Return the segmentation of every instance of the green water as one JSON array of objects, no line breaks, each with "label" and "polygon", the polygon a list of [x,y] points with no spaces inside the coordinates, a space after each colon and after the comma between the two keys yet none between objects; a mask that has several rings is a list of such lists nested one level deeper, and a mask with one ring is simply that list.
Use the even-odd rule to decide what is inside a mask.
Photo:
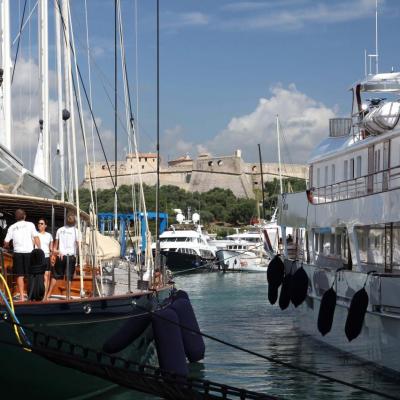
[{"label": "green water", "polygon": [[[400,381],[383,375],[380,371],[370,365],[353,359],[304,335],[296,329],[294,309],[282,311],[276,306],[269,305],[266,297],[267,291],[265,274],[239,274],[204,273],[176,278],[176,285],[189,293],[201,330],[206,333],[266,355],[301,366],[366,387],[383,392],[400,398]],[[378,397],[281,367],[264,360],[206,339],[206,356],[203,362],[195,366],[199,377],[273,395],[287,399],[341,399],[374,400]],[[145,400],[155,399],[155,397],[118,389],[95,399],[128,400],[126,399]]]}]

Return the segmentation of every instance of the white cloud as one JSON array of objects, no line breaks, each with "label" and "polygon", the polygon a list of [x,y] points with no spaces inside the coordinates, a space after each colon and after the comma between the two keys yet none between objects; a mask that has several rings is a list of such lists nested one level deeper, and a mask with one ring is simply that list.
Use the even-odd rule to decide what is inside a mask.
[{"label": "white cloud", "polygon": [[171,128],[165,129],[162,139],[161,148],[164,149],[168,149],[168,153],[167,155],[170,159],[186,155],[194,156],[201,153],[207,152],[207,148],[201,144],[195,144],[194,142],[185,140],[184,138],[185,134],[185,129],[179,124]]},{"label": "white cloud", "polygon": [[[248,161],[257,161],[257,144],[261,143],[264,162],[277,161],[276,115],[278,114],[282,125],[282,136],[287,144],[288,149],[283,145],[282,153],[286,162],[294,162],[305,163],[312,148],[328,134],[329,118],[335,117],[335,111],[318,102],[297,90],[294,83],[287,88],[277,85],[271,89],[271,97],[260,99],[254,111],[248,114],[232,118],[227,127],[206,143],[206,147],[214,153],[222,155],[233,154],[234,150],[239,148],[243,150],[244,159]],[[289,156],[285,150],[289,150]]]},{"label": "white cloud", "polygon": [[[23,161],[26,168],[32,170],[36,152],[39,134],[39,100],[38,75],[38,64],[33,60],[28,60],[21,58],[18,63],[12,88],[12,109],[13,113],[12,136],[12,152]],[[59,157],[57,156],[58,132],[58,103],[55,97],[55,71],[49,71],[50,77],[50,95],[49,104],[51,147],[51,161],[54,186],[59,187],[60,177]],[[78,114],[75,110],[76,141],[79,181],[83,179],[84,168],[86,161],[86,157]],[[114,134],[109,130],[103,128],[101,119],[96,117],[96,122],[99,128],[105,149],[110,160],[114,158]],[[88,111],[83,111],[83,118],[89,155],[89,161],[92,161],[91,118]],[[96,160],[105,160],[95,132],[95,147],[94,151]],[[126,144],[120,140],[118,151],[119,157],[125,154],[122,147]],[[64,151],[67,156],[67,147],[65,143]],[[82,98],[85,107],[85,102]]]},{"label": "white cloud", "polygon": [[210,18],[207,14],[200,12],[196,11],[188,12],[184,12],[178,13],[169,11],[164,13],[163,18],[162,27],[169,29],[175,29],[191,27],[205,26],[210,23]]},{"label": "white cloud", "polygon": [[[271,11],[269,8],[263,12],[261,7],[257,7],[257,3],[253,2],[241,3],[242,9],[246,8],[248,12],[252,9],[257,12],[234,18],[228,17],[221,21],[220,26],[226,29],[255,30],[267,29],[286,30],[294,30],[299,29],[310,23],[318,23],[320,24],[346,22],[372,16],[375,9],[375,0],[353,0],[349,1],[315,2],[305,6],[301,0],[297,6],[285,7]],[[239,3],[236,7],[239,12]],[[281,6],[285,6],[284,2]]]}]

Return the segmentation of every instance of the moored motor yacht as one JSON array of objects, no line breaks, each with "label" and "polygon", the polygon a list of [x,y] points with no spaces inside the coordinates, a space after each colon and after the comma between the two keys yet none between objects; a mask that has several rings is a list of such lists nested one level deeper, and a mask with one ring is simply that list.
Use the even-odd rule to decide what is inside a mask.
[{"label": "moored motor yacht", "polygon": [[[176,270],[195,269],[201,267],[212,267],[215,260],[215,249],[208,242],[209,238],[207,234],[203,232],[200,223],[200,216],[197,212],[191,215],[189,210],[187,219],[180,210],[176,210],[177,214],[176,218],[178,223],[172,225],[160,235],[160,249],[161,253],[166,259],[166,267],[172,271]],[[155,249],[155,244],[152,248]]]},{"label": "moored motor yacht", "polygon": [[[353,86],[353,110],[350,118],[338,118],[330,120],[329,136],[314,150],[309,161],[309,188],[307,192],[283,194],[280,200],[279,222],[283,232],[289,226],[295,229],[305,228],[305,235],[295,235],[303,250],[302,259],[296,262],[298,267],[303,266],[308,276],[309,284],[306,301],[299,308],[299,327],[310,335],[344,351],[388,369],[400,372],[400,360],[397,355],[400,350],[400,299],[398,295],[400,288],[400,123],[399,95],[400,91],[400,72],[371,74]],[[323,296],[331,287],[336,293],[336,304],[332,326],[324,337],[318,332],[317,323]],[[354,295],[362,292],[364,287],[367,294],[367,308],[359,335],[355,337],[349,336],[346,327],[356,322],[353,316],[349,311]],[[284,239],[286,273],[293,264]]]}]

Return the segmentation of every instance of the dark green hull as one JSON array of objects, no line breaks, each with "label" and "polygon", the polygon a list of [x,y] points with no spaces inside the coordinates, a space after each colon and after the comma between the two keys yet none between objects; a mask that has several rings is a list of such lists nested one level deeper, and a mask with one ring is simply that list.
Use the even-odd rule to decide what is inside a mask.
[{"label": "dark green hull", "polygon": [[[148,310],[156,308],[158,303],[169,296],[170,292],[169,288],[159,292],[157,298],[151,293],[79,301],[23,304],[16,307],[16,312],[21,324],[44,333],[62,338],[70,342],[101,351],[105,341],[126,322],[128,318],[132,318],[135,314],[142,314],[144,308]],[[67,368],[58,365],[39,356],[26,351],[18,347],[14,332],[7,322],[1,321],[0,326],[0,352],[1,368],[0,379],[2,398],[23,398],[28,395],[30,399],[60,399],[85,398],[113,387],[110,382]],[[137,340],[118,354],[118,356],[146,364],[156,364],[156,355],[150,326]]]}]

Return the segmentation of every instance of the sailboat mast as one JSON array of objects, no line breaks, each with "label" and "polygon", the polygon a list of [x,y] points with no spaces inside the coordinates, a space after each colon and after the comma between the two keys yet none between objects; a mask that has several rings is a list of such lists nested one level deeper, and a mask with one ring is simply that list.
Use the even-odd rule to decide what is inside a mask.
[{"label": "sailboat mast", "polygon": [[263,173],[262,160],[261,149],[260,144],[258,144],[259,156],[260,172],[261,176],[261,180],[262,198],[262,217],[265,221],[265,197],[264,188]]},{"label": "sailboat mast", "polygon": [[0,0],[1,22],[0,32],[2,63],[0,67],[2,69],[0,79],[2,79],[0,86],[0,93],[2,100],[2,104],[0,104],[1,113],[0,118],[0,143],[9,150],[11,150],[11,122],[12,118],[11,107],[11,76],[12,70],[11,66],[10,45],[10,23],[9,0]]},{"label": "sailboat mast", "polygon": [[280,140],[280,134],[279,117],[277,113],[276,120],[277,137],[278,151],[278,162],[279,174],[280,190],[281,195],[283,192],[282,176],[281,167],[281,159]]},{"label": "sailboat mast", "polygon": [[58,5],[56,1],[54,4],[55,21],[56,45],[56,56],[57,78],[57,85],[58,107],[58,130],[59,134],[58,145],[58,149],[60,164],[60,181],[61,201],[65,201],[65,172],[64,149],[64,139],[63,122],[62,113],[63,105],[62,100],[63,102],[62,79],[62,64],[61,41],[61,36],[60,32],[61,26],[60,15]]},{"label": "sailboat mast", "polygon": [[39,0],[38,7],[38,27],[39,49],[39,74],[40,96],[41,107],[40,110],[40,126],[43,137],[43,177],[46,182],[50,183],[50,148],[49,125],[49,91],[48,68],[48,0]]},{"label": "sailboat mast", "polygon": [[117,146],[118,142],[117,135],[118,124],[117,103],[117,94],[118,96],[117,87],[117,28],[117,0],[114,0],[114,47],[114,112],[115,110],[114,117],[114,177],[115,185],[114,208],[114,236],[117,237],[118,231],[118,219],[117,196],[117,156]]},{"label": "sailboat mast", "polygon": [[155,260],[156,264],[156,268],[160,266],[160,251],[159,228],[159,216],[160,200],[159,196],[160,188],[160,134],[159,130],[160,126],[159,121],[160,110],[159,93],[159,34],[159,0],[157,0],[157,24],[156,28],[157,34],[157,42],[156,46],[157,50],[157,61],[156,59],[157,67],[157,75],[156,79],[157,83],[157,114],[156,118],[157,122],[157,174],[156,197],[156,232],[155,230],[156,238],[156,258]]}]

